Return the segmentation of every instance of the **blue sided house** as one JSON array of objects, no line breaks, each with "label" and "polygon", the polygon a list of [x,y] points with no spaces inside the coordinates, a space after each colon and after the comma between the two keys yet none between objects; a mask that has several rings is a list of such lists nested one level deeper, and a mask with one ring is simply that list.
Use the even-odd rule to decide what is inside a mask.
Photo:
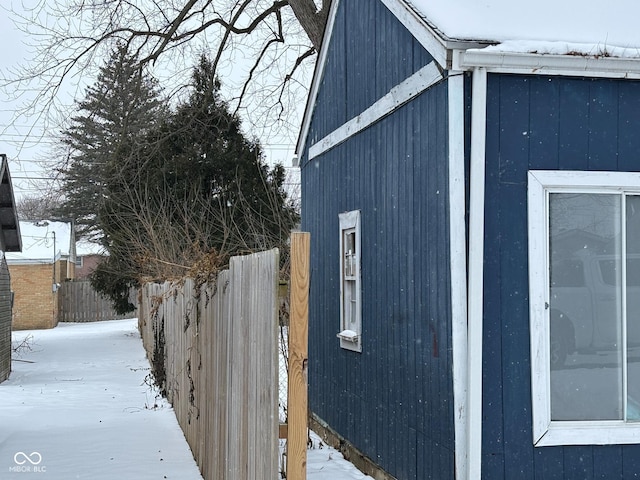
[{"label": "blue sided house", "polygon": [[471,480],[624,479],[640,477],[640,54],[639,3],[619,0],[599,5],[570,0],[521,3],[503,0],[333,0],[298,143],[302,180],[302,228],[312,234],[309,322],[309,402],[314,417],[389,475],[400,480],[421,479]]}]

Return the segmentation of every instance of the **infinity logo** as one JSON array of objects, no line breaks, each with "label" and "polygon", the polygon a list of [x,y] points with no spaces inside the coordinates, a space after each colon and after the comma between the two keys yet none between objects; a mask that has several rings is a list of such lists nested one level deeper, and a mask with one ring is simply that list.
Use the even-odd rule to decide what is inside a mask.
[{"label": "infinity logo", "polygon": [[36,452],[32,452],[29,456],[23,452],[17,452],[14,456],[14,462],[19,465],[24,465],[27,461],[33,465],[37,465],[41,463],[42,459],[41,453]]}]

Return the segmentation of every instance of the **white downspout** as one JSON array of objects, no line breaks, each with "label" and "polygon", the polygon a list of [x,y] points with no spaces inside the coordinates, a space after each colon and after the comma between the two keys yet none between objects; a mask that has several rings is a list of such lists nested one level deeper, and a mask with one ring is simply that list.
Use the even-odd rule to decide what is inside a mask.
[{"label": "white downspout", "polygon": [[485,68],[475,68],[473,72],[472,80],[470,178],[469,250],[468,323],[468,449],[469,456],[466,480],[477,480],[481,479],[482,449],[482,372],[483,324],[483,286],[485,171],[486,118],[487,74]]},{"label": "white downspout", "polygon": [[464,76],[463,72],[450,71],[448,77],[448,104],[449,206],[451,294],[454,412],[455,460],[456,478],[464,479],[467,471],[468,455],[467,422],[468,358],[467,354],[468,344],[467,330],[468,326],[467,311],[466,219],[465,158],[464,153],[465,131]]}]

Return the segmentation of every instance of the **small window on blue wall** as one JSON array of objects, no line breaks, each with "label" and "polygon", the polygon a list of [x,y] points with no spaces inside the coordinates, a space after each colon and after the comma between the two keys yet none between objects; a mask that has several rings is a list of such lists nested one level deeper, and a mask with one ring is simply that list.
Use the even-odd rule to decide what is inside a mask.
[{"label": "small window on blue wall", "polygon": [[531,357],[532,363],[533,437],[535,445],[622,444],[637,443],[640,436],[640,173],[603,172],[530,171],[528,186]]},{"label": "small window on blue wall", "polygon": [[340,290],[340,329],[337,335],[340,340],[340,346],[345,349],[362,352],[361,297],[361,279],[360,260],[361,256],[360,227],[360,212],[356,210],[339,214],[340,234],[340,277],[341,281]]}]

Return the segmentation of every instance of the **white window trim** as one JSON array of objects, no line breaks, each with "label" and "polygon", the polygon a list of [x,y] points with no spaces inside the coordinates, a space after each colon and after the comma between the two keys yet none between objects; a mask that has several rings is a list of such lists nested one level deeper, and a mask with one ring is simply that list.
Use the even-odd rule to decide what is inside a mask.
[{"label": "white window trim", "polygon": [[[361,242],[360,219],[360,211],[356,210],[339,214],[340,235],[339,239],[340,251],[340,330],[337,336],[339,338],[341,348],[358,352],[362,352],[362,316],[361,312],[362,308],[361,293]],[[345,252],[344,251],[343,233],[347,230],[355,229],[355,238],[356,260],[357,270],[355,278],[356,302],[356,324],[355,335],[349,330],[345,329],[345,283],[343,261]]]},{"label": "white window trim", "polygon": [[550,394],[549,325],[549,310],[544,307],[549,302],[548,269],[549,252],[548,209],[547,197],[550,192],[579,192],[608,193],[626,191],[640,194],[640,173],[636,172],[535,171],[529,171],[528,176],[528,214],[530,327],[531,337],[533,440],[535,446],[631,444],[640,443],[640,424],[626,423],[622,421],[582,421],[578,422],[558,421],[551,421]]}]

